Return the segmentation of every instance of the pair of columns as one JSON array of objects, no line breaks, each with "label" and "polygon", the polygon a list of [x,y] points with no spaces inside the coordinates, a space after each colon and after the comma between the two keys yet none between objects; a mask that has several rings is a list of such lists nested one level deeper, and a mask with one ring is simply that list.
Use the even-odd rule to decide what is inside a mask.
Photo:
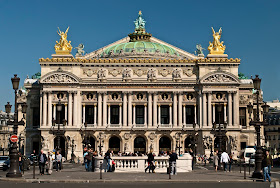
[{"label": "pair of columns", "polygon": [[[82,108],[81,104],[81,100],[80,91],[69,91],[68,94],[68,104],[69,105],[65,104],[65,118],[67,121],[67,125],[70,126],[78,126],[82,123],[81,112]],[[42,107],[40,111],[41,111],[40,115],[41,115],[40,121],[42,126],[51,126],[52,124],[52,119],[54,118],[55,120],[56,116],[56,105],[54,104],[55,105],[52,104],[53,100],[52,99],[53,95],[52,91],[43,91],[41,96],[40,97],[40,106]]]},{"label": "pair of columns", "polygon": [[[227,103],[224,103],[224,121],[228,123],[228,126],[238,126],[239,124],[239,103],[238,92],[234,91],[228,91],[227,99]],[[212,126],[212,123],[215,122],[215,103],[212,104],[212,92],[203,92],[199,97],[199,102],[200,106],[202,106],[199,111],[202,116],[202,118],[200,118],[200,123],[202,123],[203,127],[210,126]]]}]

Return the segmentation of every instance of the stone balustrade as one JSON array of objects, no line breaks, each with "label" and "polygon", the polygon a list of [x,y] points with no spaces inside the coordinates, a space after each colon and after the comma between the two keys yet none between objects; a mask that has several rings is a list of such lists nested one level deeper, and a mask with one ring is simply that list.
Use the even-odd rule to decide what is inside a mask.
[{"label": "stone balustrade", "polygon": [[[145,168],[148,166],[147,157],[148,156],[120,156],[122,157],[117,156],[116,157],[112,157],[115,163],[115,172],[144,172]],[[177,159],[177,172],[188,172],[192,170],[192,157],[187,153],[185,153],[185,154]],[[155,171],[158,172],[162,172],[166,173],[167,172],[167,168],[169,165],[169,157],[155,157],[155,167],[156,165]],[[106,167],[106,160],[102,157],[95,157],[95,166],[96,172],[100,172],[100,162],[102,162],[102,169],[104,170]]]}]

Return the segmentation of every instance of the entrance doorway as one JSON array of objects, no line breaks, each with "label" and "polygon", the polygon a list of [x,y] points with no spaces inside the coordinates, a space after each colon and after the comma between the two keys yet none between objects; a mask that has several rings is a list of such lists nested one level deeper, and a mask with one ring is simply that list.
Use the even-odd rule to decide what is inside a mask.
[{"label": "entrance doorway", "polygon": [[171,152],[171,142],[170,138],[166,137],[168,136],[164,136],[160,138],[159,143],[159,150],[160,152],[165,151],[169,152],[170,150]]},{"label": "entrance doorway", "polygon": [[120,139],[116,136],[114,136],[110,138],[109,141],[109,150],[112,150],[116,155],[120,150]]},{"label": "entrance doorway", "polygon": [[92,148],[95,152],[95,139],[92,137],[87,138],[89,139],[89,146],[88,144],[89,148]]},{"label": "entrance doorway", "polygon": [[143,154],[147,153],[146,152],[146,141],[143,137],[139,136],[135,138],[134,141],[134,153],[138,153],[136,152]]},{"label": "entrance doorway", "polygon": [[59,144],[60,142],[59,150],[60,148],[60,152],[63,157],[66,157],[65,153],[66,154],[65,146],[66,142],[65,144],[65,138],[61,136],[56,136],[58,137],[56,137],[55,136],[54,143],[54,148],[56,149],[58,146],[58,138],[59,137],[60,141]]}]

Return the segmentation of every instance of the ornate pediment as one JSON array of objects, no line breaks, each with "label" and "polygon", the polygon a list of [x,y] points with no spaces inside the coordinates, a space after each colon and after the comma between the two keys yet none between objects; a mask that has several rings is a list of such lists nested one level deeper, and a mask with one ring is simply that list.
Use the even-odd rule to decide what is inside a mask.
[{"label": "ornate pediment", "polygon": [[240,84],[240,83],[237,77],[234,75],[230,73],[222,71],[217,71],[213,72],[204,76],[201,80],[200,83],[205,84]]},{"label": "ornate pediment", "polygon": [[47,74],[41,78],[40,83],[57,84],[75,84],[79,83],[79,78],[73,74],[69,72],[63,71],[56,71]]}]

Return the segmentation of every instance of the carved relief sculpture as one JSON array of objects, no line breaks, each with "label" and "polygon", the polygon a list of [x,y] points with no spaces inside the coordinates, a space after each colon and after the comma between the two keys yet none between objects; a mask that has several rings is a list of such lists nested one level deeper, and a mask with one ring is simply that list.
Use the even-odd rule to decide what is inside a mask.
[{"label": "carved relief sculpture", "polygon": [[181,80],[181,74],[182,70],[178,68],[175,68],[173,71],[172,75],[173,79],[173,80],[178,81],[176,80]]},{"label": "carved relief sculpture", "polygon": [[149,81],[155,81],[156,79],[156,69],[154,68],[150,68],[149,70],[148,68],[147,79]]},{"label": "carved relief sculpture", "polygon": [[106,76],[107,70],[103,68],[102,68],[98,70],[97,74],[97,78],[100,82],[101,81],[106,79]]},{"label": "carved relief sculpture", "polygon": [[126,68],[123,70],[122,77],[123,75],[123,80],[130,80],[132,76],[132,70],[130,68]]}]

